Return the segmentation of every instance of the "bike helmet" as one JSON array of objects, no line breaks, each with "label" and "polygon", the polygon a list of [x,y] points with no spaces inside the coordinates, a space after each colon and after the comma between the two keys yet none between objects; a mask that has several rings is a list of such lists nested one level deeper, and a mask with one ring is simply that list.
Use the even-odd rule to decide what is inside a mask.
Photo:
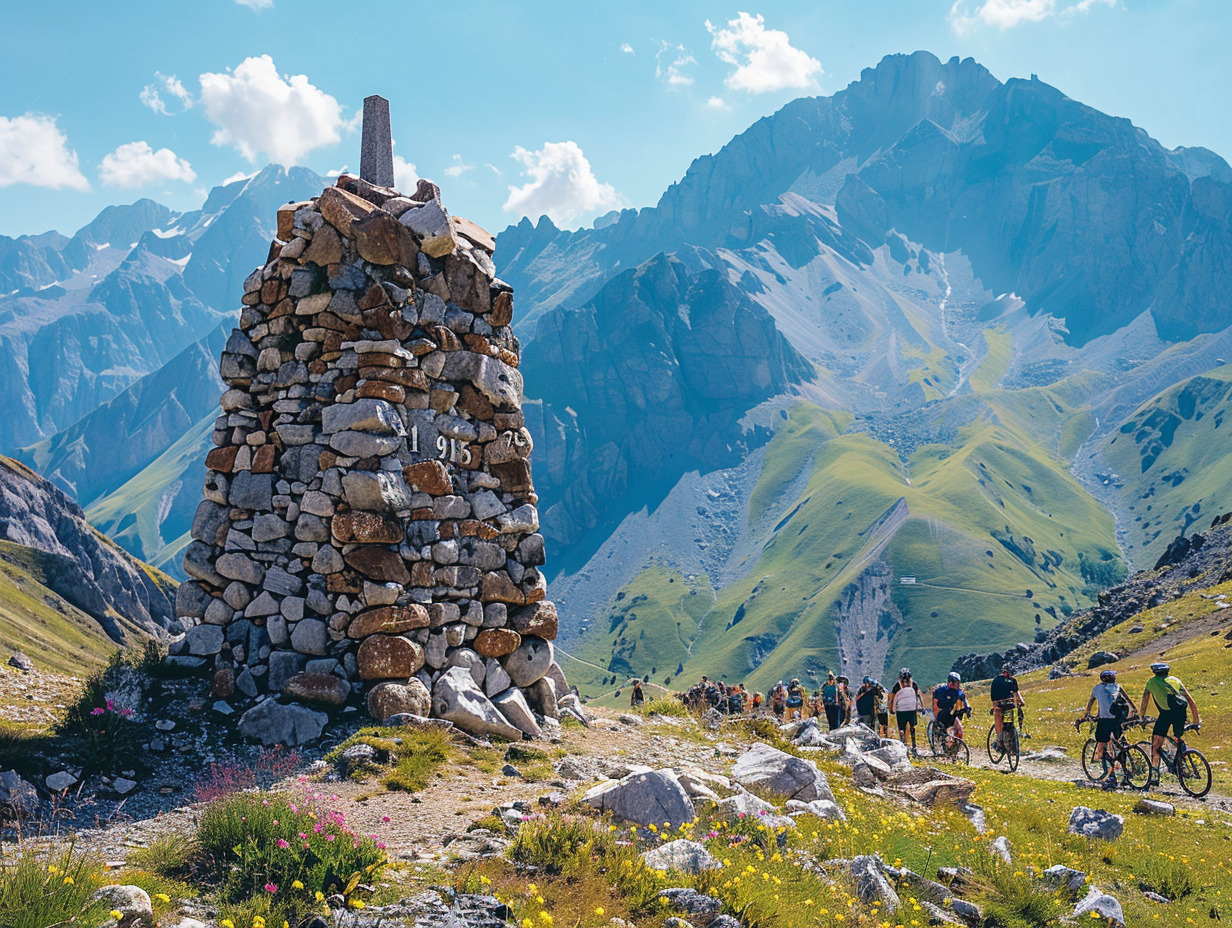
[{"label": "bike helmet", "polygon": [[1150,669],[1152,673],[1158,676],[1167,676],[1170,670],[1170,665],[1165,662],[1158,662],[1150,664]]},{"label": "bike helmet", "polygon": [[1001,668],[1001,673],[1007,675],[1012,673],[1012,666],[1008,663],[1004,663]]},{"label": "bike helmet", "polygon": [[948,674],[947,681],[950,682],[961,682],[961,677],[959,673],[952,671]]},{"label": "bike helmet", "polygon": [[912,675],[911,670],[906,667],[902,667],[899,672],[899,679],[910,679]]},{"label": "bike helmet", "polygon": [[873,681],[870,675],[865,675],[862,680],[862,683],[866,685],[871,684]]},{"label": "bike helmet", "polygon": [[1116,670],[1106,669],[1100,672],[1100,681],[1104,683],[1111,683],[1116,681],[1117,674]]},{"label": "bike helmet", "polygon": [[791,681],[791,685],[794,686],[798,686],[800,682],[798,678],[792,678]]}]

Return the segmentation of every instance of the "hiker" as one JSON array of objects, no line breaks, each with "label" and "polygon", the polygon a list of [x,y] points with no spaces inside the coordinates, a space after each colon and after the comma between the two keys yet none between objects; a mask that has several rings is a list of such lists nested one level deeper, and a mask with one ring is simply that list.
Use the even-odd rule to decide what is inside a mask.
[{"label": "hiker", "polygon": [[786,687],[781,679],[772,689],[770,695],[771,708],[775,716],[780,720],[783,718],[787,696]]},{"label": "hiker", "polygon": [[842,727],[850,722],[853,702],[849,691],[850,681],[846,675],[839,675],[836,680],[837,686],[837,703],[839,710],[838,727]]},{"label": "hiker", "polygon": [[828,729],[832,731],[839,727],[841,720],[841,713],[839,705],[839,690],[837,681],[834,672],[828,672],[826,681],[821,690],[821,697],[824,710],[827,721]]},{"label": "hiker", "polygon": [[906,745],[908,729],[910,733],[911,750],[913,754],[918,754],[916,743],[916,727],[919,712],[924,708],[924,698],[918,686],[913,679],[911,670],[904,666],[900,671],[898,680],[890,693],[888,707],[895,715],[900,740]]},{"label": "hiker", "polygon": [[877,697],[878,693],[871,676],[865,675],[855,697],[855,708],[858,721],[876,732]]},{"label": "hiker", "polygon": [[642,680],[635,678],[632,685],[630,707],[634,709],[640,708],[645,703],[645,698],[642,687]]}]

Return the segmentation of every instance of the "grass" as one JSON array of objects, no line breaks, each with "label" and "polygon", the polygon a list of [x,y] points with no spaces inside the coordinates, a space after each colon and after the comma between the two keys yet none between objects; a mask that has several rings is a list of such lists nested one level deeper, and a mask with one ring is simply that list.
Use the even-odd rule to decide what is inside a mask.
[{"label": "grass", "polygon": [[49,928],[70,923],[85,926],[97,925],[105,919],[108,910],[101,904],[92,902],[93,893],[105,883],[101,861],[89,853],[70,845],[42,853],[31,846],[20,847],[13,859],[0,858],[0,928]]},{"label": "grass", "polygon": [[998,383],[1008,370],[1013,357],[1012,335],[1003,325],[984,329],[982,336],[987,347],[987,354],[970,376],[970,383],[973,390],[980,393],[990,392],[996,388]]},{"label": "grass", "polygon": [[346,749],[359,744],[365,744],[377,750],[378,756],[392,758],[392,762],[362,765],[352,769],[351,778],[363,782],[377,775],[388,790],[414,793],[425,789],[446,762],[457,757],[449,733],[433,729],[425,730],[378,726],[359,730],[326,756],[328,762],[337,763]]}]

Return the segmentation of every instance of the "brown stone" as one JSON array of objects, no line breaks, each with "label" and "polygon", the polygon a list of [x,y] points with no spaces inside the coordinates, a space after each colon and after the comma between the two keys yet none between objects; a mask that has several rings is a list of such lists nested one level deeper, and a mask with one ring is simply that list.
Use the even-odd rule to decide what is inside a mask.
[{"label": "brown stone", "polygon": [[521,458],[505,463],[491,465],[489,469],[493,476],[501,481],[503,490],[518,496],[528,493],[533,490],[533,485],[529,463]]},{"label": "brown stone", "polygon": [[490,255],[494,254],[495,242],[491,234],[475,223],[462,217],[451,216],[454,232],[461,236]]},{"label": "brown stone", "polygon": [[481,583],[481,599],[485,602],[503,602],[508,604],[523,605],[526,601],[525,595],[511,579],[504,570],[484,574]]},{"label": "brown stone", "polygon": [[234,670],[228,667],[223,667],[215,672],[212,679],[211,696],[216,699],[229,699],[234,693],[236,676]]},{"label": "brown stone", "polygon": [[404,532],[401,522],[388,514],[359,510],[347,512],[335,515],[332,521],[332,530],[334,538],[344,544],[354,543],[369,544],[398,544],[404,539]]},{"label": "brown stone", "polygon": [[431,707],[431,696],[427,689],[419,679],[411,678],[405,683],[386,682],[376,684],[369,693],[367,699],[367,706],[369,714],[378,721],[384,723],[394,715],[407,714],[425,717],[429,716]]},{"label": "brown stone", "polygon": [[434,496],[448,495],[452,493],[452,484],[446,467],[439,461],[427,461],[410,465],[403,468],[403,476],[409,486],[413,489]]},{"label": "brown stone", "polygon": [[387,292],[380,284],[373,284],[356,302],[357,308],[361,311],[366,311],[389,303]]},{"label": "brown stone", "polygon": [[359,377],[355,374],[343,374],[334,381],[334,388],[337,393],[341,394],[353,389],[357,386]]},{"label": "brown stone", "polygon": [[295,700],[338,707],[345,704],[350,694],[350,688],[346,681],[333,674],[301,672],[287,680],[282,690],[283,695]]},{"label": "brown stone", "polygon": [[438,344],[440,350],[449,352],[461,350],[462,344],[457,335],[451,330],[443,326],[436,326],[433,330],[433,338]]},{"label": "brown stone", "polygon": [[463,536],[470,537],[478,537],[484,540],[492,540],[499,534],[499,530],[495,527],[487,523],[471,519],[473,520],[464,520],[458,523],[458,533]]},{"label": "brown stone", "polygon": [[397,384],[405,388],[421,391],[427,391],[430,385],[426,374],[421,370],[414,368],[397,370],[373,367],[365,367],[360,369],[360,376],[366,379],[383,381]]},{"label": "brown stone", "polygon": [[376,207],[362,198],[338,188],[334,187],[325,189],[318,201],[318,208],[326,221],[336,229],[345,238],[353,238],[352,227],[356,220],[362,219],[375,211]]},{"label": "brown stone", "polygon": [[558,633],[558,615],[555,603],[548,601],[543,601],[510,612],[509,617],[510,626],[522,635],[536,636],[548,640],[554,640]]},{"label": "brown stone", "polygon": [[424,653],[420,645],[408,638],[394,635],[374,635],[364,639],[357,652],[359,676],[364,680],[385,680],[409,678],[424,666]]},{"label": "brown stone", "polygon": [[320,453],[318,457],[318,468],[323,471],[332,468],[337,462],[338,455],[334,451],[325,450]]},{"label": "brown stone", "polygon": [[505,628],[491,628],[480,632],[472,643],[472,648],[480,655],[484,657],[501,657],[509,654],[516,650],[521,643],[521,636],[518,632]]},{"label": "brown stone", "polygon": [[324,267],[342,262],[345,252],[342,240],[336,230],[330,225],[323,224],[315,233],[309,245],[301,255],[301,261],[305,263],[311,263]]},{"label": "brown stone", "polygon": [[344,571],[328,575],[326,582],[328,592],[336,593],[359,594],[362,589],[362,584],[357,575],[350,571]]},{"label": "brown stone", "polygon": [[276,212],[277,230],[277,238],[284,242],[289,242],[293,234],[295,213],[304,203],[290,203],[279,207]]},{"label": "brown stone", "polygon": [[387,583],[407,584],[411,578],[405,563],[397,551],[375,545],[366,545],[355,549],[344,555],[345,563],[376,582]]},{"label": "brown stone", "polygon": [[277,303],[286,294],[283,290],[283,285],[280,280],[272,278],[263,283],[260,291],[263,304],[264,303],[271,306]]},{"label": "brown stone", "polygon": [[409,604],[405,606],[390,605],[373,608],[361,613],[352,620],[348,628],[348,636],[353,639],[362,639],[374,634],[396,634],[429,626],[429,613],[423,606],[418,604]]},{"label": "brown stone", "polygon": [[494,328],[500,328],[510,324],[513,316],[513,294],[509,291],[500,291],[492,301],[492,307],[489,317],[489,324]]},{"label": "brown stone", "polygon": [[517,430],[523,428],[525,424],[524,414],[519,410],[515,412],[497,412],[493,418],[493,425],[498,431],[511,430]]},{"label": "brown stone", "polygon": [[384,339],[394,339],[402,341],[408,338],[413,332],[415,327],[404,318],[401,311],[390,306],[382,306],[365,315],[365,324],[377,330]]},{"label": "brown stone", "polygon": [[434,511],[430,508],[413,509],[411,516],[412,520],[417,521],[434,521]]},{"label": "brown stone", "polygon": [[271,444],[266,444],[257,448],[254,455],[251,469],[255,473],[273,473],[277,465],[277,455],[275,446]]},{"label": "brown stone", "polygon": [[360,354],[360,360],[362,364],[369,366],[382,367],[395,369],[404,367],[405,359],[400,356],[386,352],[374,351],[370,351]]},{"label": "brown stone", "polygon": [[292,315],[295,310],[295,303],[288,297],[284,297],[274,306],[269,315],[270,320],[285,316]]},{"label": "brown stone", "polygon": [[317,359],[308,363],[307,368],[310,374],[319,375],[325,374],[329,368],[328,364],[324,360]]},{"label": "brown stone", "polygon": [[420,561],[413,564],[411,568],[411,582],[413,586],[420,587],[429,587],[434,585],[435,580],[434,575],[433,564],[428,561]]},{"label": "brown stone", "polygon": [[411,268],[416,267],[419,249],[412,232],[390,214],[382,210],[375,210],[364,218],[353,222],[352,231],[360,255],[372,264],[380,266],[399,265]]},{"label": "brown stone", "polygon": [[495,408],[487,398],[480,393],[471,384],[461,384],[458,399],[456,404],[457,408],[474,418],[485,422],[491,422],[495,415]]},{"label": "brown stone", "polygon": [[520,364],[520,355],[510,350],[501,348],[497,355],[498,359],[507,365],[516,369]]},{"label": "brown stone", "polygon": [[222,473],[231,473],[239,450],[238,446],[232,445],[212,449],[206,456],[205,464],[207,468]]},{"label": "brown stone", "polygon": [[377,398],[386,400],[392,403],[401,404],[405,399],[405,391],[403,387],[393,384],[380,381],[364,381],[356,386],[356,396],[360,398]]},{"label": "brown stone", "polygon": [[463,336],[463,341],[469,350],[482,354],[491,355],[491,342],[485,337],[475,333],[468,333]]}]

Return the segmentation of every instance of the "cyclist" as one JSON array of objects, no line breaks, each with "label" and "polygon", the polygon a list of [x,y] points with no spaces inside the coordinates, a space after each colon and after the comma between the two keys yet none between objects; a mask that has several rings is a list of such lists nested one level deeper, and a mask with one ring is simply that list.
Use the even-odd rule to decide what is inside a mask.
[{"label": "cyclist", "polygon": [[919,712],[924,706],[923,696],[917,684],[913,681],[910,669],[905,667],[900,670],[899,678],[892,690],[889,699],[889,709],[895,713],[899,734],[899,740],[906,744],[906,731],[910,730],[912,753],[918,753],[916,746],[916,726]]},{"label": "cyclist", "polygon": [[990,690],[997,744],[1004,748],[1003,735],[1004,712],[1017,708],[1021,719],[1021,711],[1025,704],[1020,694],[1018,682],[1012,675],[1011,665],[1007,663],[1002,666],[1000,675],[992,680]]},{"label": "cyclist", "polygon": [[1148,788],[1159,785],[1160,750],[1171,727],[1178,744],[1178,755],[1182,750],[1187,710],[1192,710],[1194,725],[1200,726],[1200,715],[1196,703],[1179,678],[1170,675],[1170,664],[1163,662],[1158,662],[1150,665],[1153,676],[1147,681],[1141,703],[1141,711],[1144,716],[1148,707],[1148,699],[1153,699],[1158,711],[1152,732],[1152,741],[1150,761],[1151,769]]},{"label": "cyclist", "polygon": [[829,731],[839,727],[841,716],[839,704],[839,688],[834,674],[831,670],[827,675],[827,679],[821,690],[821,699],[826,717]]},{"label": "cyclist", "polygon": [[878,691],[871,676],[865,675],[855,697],[855,704],[856,714],[859,722],[876,731],[876,722]]},{"label": "cyclist", "polygon": [[948,674],[947,683],[938,685],[933,691],[932,708],[937,726],[959,738],[964,737],[960,717],[970,709],[966,694],[961,688],[961,676],[953,671]]},{"label": "cyclist", "polygon": [[[1095,736],[1096,744],[1094,759],[1100,762],[1103,773],[1101,780],[1104,789],[1116,789],[1116,778],[1110,755],[1109,742],[1121,739],[1125,722],[1136,715],[1129,697],[1116,681],[1117,671],[1106,668],[1100,672],[1100,682],[1093,687],[1084,715],[1089,720],[1093,708],[1097,708]],[[1128,772],[1123,781],[1128,785]]]}]

